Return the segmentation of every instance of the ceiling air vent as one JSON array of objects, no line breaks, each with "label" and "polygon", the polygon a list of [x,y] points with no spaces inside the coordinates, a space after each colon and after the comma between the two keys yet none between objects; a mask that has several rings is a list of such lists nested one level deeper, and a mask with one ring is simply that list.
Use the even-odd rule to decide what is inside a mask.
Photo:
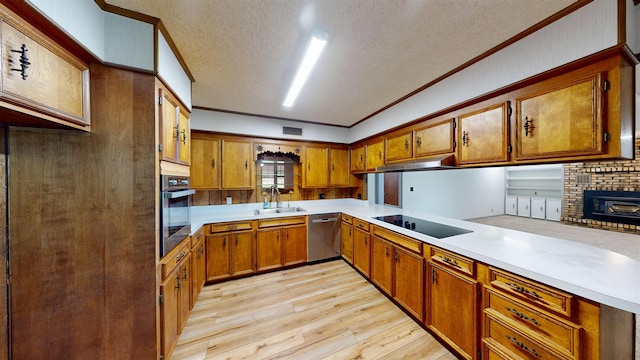
[{"label": "ceiling air vent", "polygon": [[294,135],[301,136],[302,134],[302,128],[298,128],[292,127],[283,126],[283,134],[286,135]]}]

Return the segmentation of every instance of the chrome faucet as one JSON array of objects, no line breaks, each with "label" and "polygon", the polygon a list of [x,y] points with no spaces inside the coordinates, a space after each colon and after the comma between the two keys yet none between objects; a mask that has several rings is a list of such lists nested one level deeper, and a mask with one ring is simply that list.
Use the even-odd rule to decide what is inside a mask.
[{"label": "chrome faucet", "polygon": [[275,192],[276,200],[276,208],[281,208],[281,205],[280,192],[276,185],[275,184],[271,186],[270,191],[270,198],[269,203],[271,204]]}]

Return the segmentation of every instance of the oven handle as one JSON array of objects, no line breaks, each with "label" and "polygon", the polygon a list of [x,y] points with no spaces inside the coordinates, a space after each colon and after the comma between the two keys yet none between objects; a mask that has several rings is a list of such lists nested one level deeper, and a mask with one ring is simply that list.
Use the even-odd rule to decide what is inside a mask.
[{"label": "oven handle", "polygon": [[186,196],[195,194],[196,191],[192,189],[188,189],[188,190],[175,191],[169,192],[163,192],[162,194],[164,199],[173,199]]}]

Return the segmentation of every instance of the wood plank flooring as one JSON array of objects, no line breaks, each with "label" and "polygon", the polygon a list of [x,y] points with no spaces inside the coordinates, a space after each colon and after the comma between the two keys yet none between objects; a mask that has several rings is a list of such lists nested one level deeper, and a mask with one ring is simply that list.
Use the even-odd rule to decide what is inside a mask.
[{"label": "wood plank flooring", "polygon": [[232,359],[424,359],[445,360],[457,358],[346,263],[341,260],[329,262],[264,274],[242,279],[206,286],[201,293],[172,355],[173,360]]}]

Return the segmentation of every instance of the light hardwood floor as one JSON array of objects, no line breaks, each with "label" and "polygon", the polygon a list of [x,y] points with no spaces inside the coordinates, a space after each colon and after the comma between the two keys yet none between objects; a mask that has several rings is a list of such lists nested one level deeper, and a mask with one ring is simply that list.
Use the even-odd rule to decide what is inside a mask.
[{"label": "light hardwood floor", "polygon": [[253,359],[422,359],[447,360],[456,358],[426,331],[342,260],[329,262],[264,274],[242,279],[206,286],[199,297],[173,353],[172,359]]}]

